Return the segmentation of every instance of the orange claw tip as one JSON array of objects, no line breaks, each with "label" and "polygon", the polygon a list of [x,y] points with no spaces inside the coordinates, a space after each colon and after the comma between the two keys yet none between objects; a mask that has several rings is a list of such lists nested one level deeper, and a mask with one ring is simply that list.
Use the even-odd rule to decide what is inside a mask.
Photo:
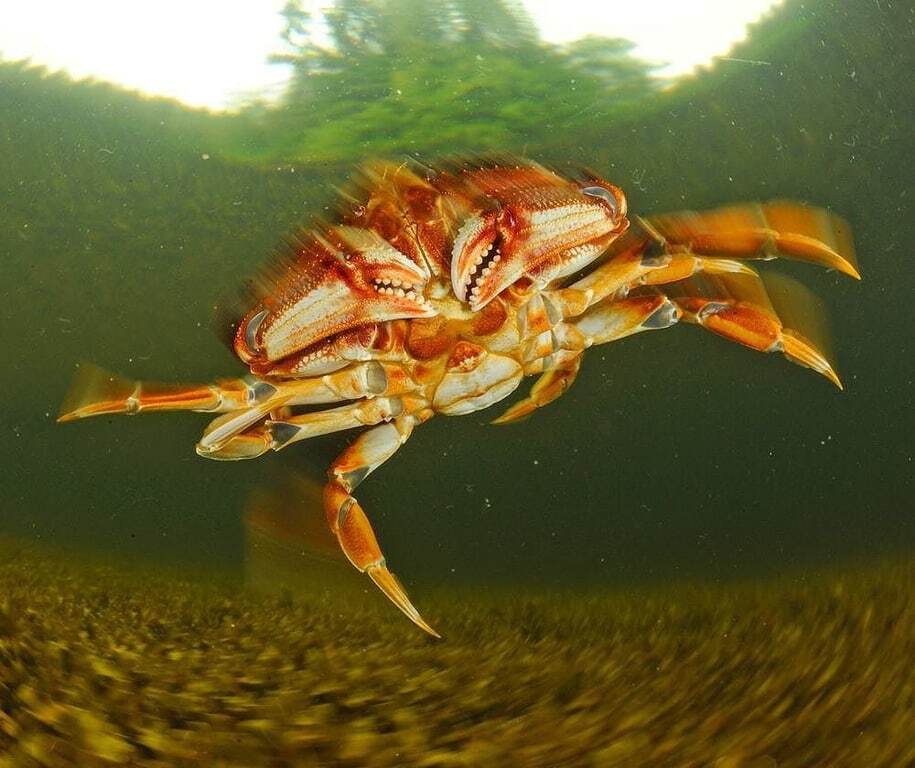
[{"label": "orange claw tip", "polygon": [[784,248],[788,254],[837,270],[858,280],[862,279],[858,267],[851,227],[843,218],[828,210],[799,204],[789,201],[773,201],[763,206],[762,210],[768,225],[779,233],[776,239],[778,245]]},{"label": "orange claw tip", "polygon": [[411,621],[430,635],[438,639],[442,638],[433,628],[426,623],[408,598],[406,592],[394,574],[389,571],[383,561],[370,566],[365,571],[379,588]]},{"label": "orange claw tip", "polygon": [[841,272],[855,279],[860,281],[862,277],[856,264],[849,260],[841,259],[841,256],[839,261],[836,264],[836,269]]},{"label": "orange claw tip", "polygon": [[796,363],[810,368],[826,377],[839,389],[844,389],[835,371],[833,347],[826,319],[826,311],[821,301],[807,288],[795,280],[782,274],[769,272],[764,277],[764,283],[773,307],[782,324],[782,350],[786,357]]},{"label": "orange claw tip", "polygon": [[92,363],[82,362],[78,366],[64,399],[57,420],[59,424],[95,415],[126,411],[127,400],[135,392],[136,382],[129,380]]},{"label": "orange claw tip", "polygon": [[806,260],[830,269],[834,269],[857,280],[861,279],[853,249],[849,246],[847,250],[842,252],[814,238],[801,235],[784,235],[776,239],[778,244],[787,253],[801,259]]},{"label": "orange claw tip", "polygon": [[80,418],[80,414],[70,411],[72,412],[61,412],[56,419],[56,423],[64,423],[76,420]]},{"label": "orange claw tip", "polygon": [[834,368],[825,355],[799,334],[785,329],[782,340],[784,355],[794,362],[812,369],[826,377],[840,390],[845,390]]},{"label": "orange claw tip", "polygon": [[510,407],[500,416],[490,422],[492,425],[502,425],[516,422],[524,419],[532,414],[536,410],[536,406],[527,400],[521,401]]}]

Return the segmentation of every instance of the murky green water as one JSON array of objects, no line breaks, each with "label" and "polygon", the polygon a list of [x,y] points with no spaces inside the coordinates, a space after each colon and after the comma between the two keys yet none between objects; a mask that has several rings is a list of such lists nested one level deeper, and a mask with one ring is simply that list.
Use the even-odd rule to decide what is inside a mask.
[{"label": "murky green water", "polygon": [[[133,378],[198,381],[244,372],[212,330],[214,307],[234,291],[285,236],[320,212],[351,167],[369,155],[433,157],[454,152],[507,150],[565,167],[583,162],[626,190],[632,214],[710,207],[734,201],[792,198],[825,206],[848,218],[854,232],[863,281],[795,264],[777,267],[807,284],[827,306],[844,393],[781,358],[758,355],[687,326],[635,337],[590,351],[573,390],[526,422],[503,428],[487,426],[494,413],[431,420],[359,491],[391,563],[422,608],[424,593],[556,586],[591,591],[636,584],[794,576],[912,554],[915,538],[913,288],[912,127],[915,120],[913,12],[907,3],[789,2],[725,62],[667,91],[600,90],[599,74],[566,89],[569,64],[537,52],[535,41],[518,43],[480,33],[473,67],[450,69],[447,45],[387,56],[354,47],[348,63],[365,55],[375,77],[360,82],[351,68],[328,76],[313,92],[301,84],[284,109],[230,117],[196,114],[99,85],[77,84],[14,63],[0,63],[0,300],[6,367],[0,416],[0,531],[24,540],[190,568],[242,572],[244,544],[242,513],[248,493],[290,467],[319,475],[352,436],[323,438],[253,462],[207,463],[193,452],[207,417],[183,414],[56,425],[55,416],[77,362],[86,358]],[[411,643],[411,629],[392,608],[372,619]],[[449,616],[436,622],[447,636]]]}]

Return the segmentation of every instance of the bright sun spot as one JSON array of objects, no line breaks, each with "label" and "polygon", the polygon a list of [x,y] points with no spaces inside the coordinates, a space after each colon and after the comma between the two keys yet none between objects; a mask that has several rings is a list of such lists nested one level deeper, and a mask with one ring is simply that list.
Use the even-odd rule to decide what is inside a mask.
[{"label": "bright sun spot", "polygon": [[[75,77],[94,77],[148,93],[173,97],[191,105],[222,109],[259,95],[275,95],[281,90],[287,68],[267,64],[267,55],[280,49],[282,0],[159,0],[155,3],[136,0],[49,0],[39,3],[0,2],[0,56],[7,60],[28,59],[54,70],[63,69]],[[649,62],[666,65],[662,75],[684,74],[722,54],[745,35],[746,27],[781,0],[598,0],[524,0],[545,41],[566,42],[589,34],[628,38],[636,44],[635,54]],[[309,11],[328,5],[327,1],[315,0],[303,3]]]}]

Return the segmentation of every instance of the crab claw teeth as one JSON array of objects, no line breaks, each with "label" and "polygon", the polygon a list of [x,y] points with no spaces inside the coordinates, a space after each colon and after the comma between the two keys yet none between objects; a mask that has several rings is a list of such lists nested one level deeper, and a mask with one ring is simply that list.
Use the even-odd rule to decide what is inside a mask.
[{"label": "crab claw teeth", "polygon": [[497,235],[496,218],[493,212],[472,216],[467,219],[456,234],[452,250],[451,275],[452,288],[456,297],[461,301],[465,301],[474,273],[487,257],[495,244]]},{"label": "crab claw teeth", "polygon": [[379,589],[415,624],[432,636],[440,639],[441,637],[433,628],[426,623],[409,599],[403,587],[394,574],[390,572],[383,561],[366,568],[366,572]]}]

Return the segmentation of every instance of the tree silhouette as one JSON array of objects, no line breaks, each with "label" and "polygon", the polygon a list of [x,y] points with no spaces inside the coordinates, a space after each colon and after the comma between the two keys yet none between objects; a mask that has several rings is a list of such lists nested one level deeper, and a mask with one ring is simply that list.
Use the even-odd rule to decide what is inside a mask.
[{"label": "tree silhouette", "polygon": [[[283,35],[286,51],[272,58],[294,69],[281,109],[273,115],[269,133],[276,139],[269,149],[269,158],[313,162],[348,163],[365,155],[500,150],[523,150],[571,128],[580,115],[607,115],[622,102],[636,100],[654,87],[649,66],[632,56],[632,43],[618,39],[589,38],[566,47],[543,43],[534,24],[520,4],[506,0],[339,0],[319,18],[304,13],[299,0],[289,0],[282,13],[286,22]],[[322,21],[329,41],[318,43]]]}]

